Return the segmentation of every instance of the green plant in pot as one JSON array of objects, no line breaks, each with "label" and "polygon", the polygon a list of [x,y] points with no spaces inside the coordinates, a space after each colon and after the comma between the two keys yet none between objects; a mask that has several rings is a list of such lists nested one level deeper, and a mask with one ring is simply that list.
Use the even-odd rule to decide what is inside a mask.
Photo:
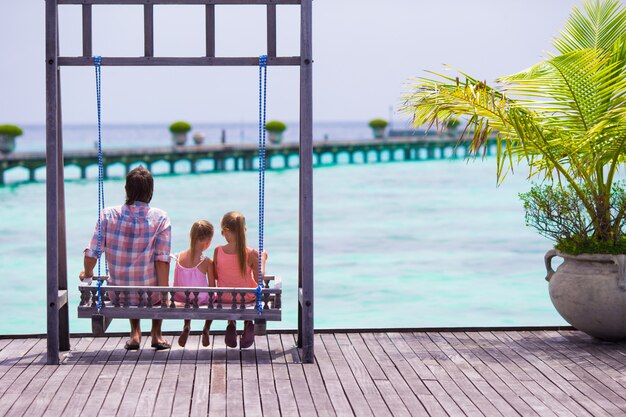
[{"label": "green plant in pot", "polygon": [[[563,31],[553,44],[557,52],[524,71],[500,78],[492,85],[463,73],[456,77],[433,73],[430,77],[418,79],[406,94],[403,111],[412,115],[415,125],[444,123],[462,116],[468,118],[471,156],[478,156],[492,132],[497,134],[497,176],[499,185],[511,169],[522,161],[530,166],[530,178],[540,182],[522,195],[527,223],[555,241],[555,248],[548,251],[545,258],[550,296],[558,312],[573,326],[593,336],[610,340],[626,340],[626,239],[624,232],[626,197],[623,186],[617,180],[617,172],[626,160],[626,9],[618,0],[584,1],[582,9],[574,8]],[[550,262],[556,255],[565,261],[554,271]]]},{"label": "green plant in pot", "polygon": [[10,153],[14,151],[16,144],[15,138],[24,134],[21,128],[15,125],[6,124],[4,125],[0,125],[0,155],[5,155]]},{"label": "green plant in pot", "polygon": [[375,140],[376,139],[380,139],[384,138],[385,134],[385,130],[389,123],[385,120],[380,118],[376,118],[376,119],[371,120],[368,124],[370,128],[372,128]]},{"label": "green plant in pot", "polygon": [[169,126],[169,129],[172,134],[173,143],[178,146],[182,146],[186,143],[187,139],[188,132],[193,128],[189,123],[182,121],[176,121]]},{"label": "green plant in pot", "polygon": [[269,141],[273,144],[278,144],[282,142],[283,138],[283,133],[287,128],[286,124],[280,121],[274,120],[266,123],[265,128],[269,135]]}]

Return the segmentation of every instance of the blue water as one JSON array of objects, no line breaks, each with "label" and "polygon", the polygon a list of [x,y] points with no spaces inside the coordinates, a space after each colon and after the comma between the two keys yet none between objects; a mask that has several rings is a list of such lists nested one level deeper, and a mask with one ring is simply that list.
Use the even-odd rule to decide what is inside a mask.
[{"label": "blue water", "polygon": [[[316,168],[314,177],[315,249],[315,324],[317,328],[542,325],[565,325],[549,301],[542,256],[552,244],[524,225],[523,211],[517,195],[530,187],[521,171],[508,178],[503,186],[496,188],[494,159],[472,162],[453,160],[344,165]],[[0,334],[45,333],[45,186],[44,182],[0,187],[0,285]],[[168,211],[173,223],[173,251],[185,249],[188,229],[194,220],[204,218],[217,225],[223,213],[235,209],[247,215],[249,241],[257,242],[257,176],[253,172],[233,172],[190,175],[158,175],[152,205]],[[298,169],[267,173],[265,246],[269,254],[268,273],[283,276],[283,322],[267,324],[272,328],[296,328],[297,308]],[[71,332],[89,332],[90,321],[76,319],[75,308],[78,302],[77,277],[82,265],[82,252],[93,231],[97,208],[97,186],[93,180],[71,180],[66,183],[68,262],[70,274]],[[107,205],[122,204],[124,195],[121,178],[105,182]],[[158,127],[133,127],[137,136],[154,145],[156,141],[151,135]],[[117,320],[109,329],[127,331],[127,322]],[[83,143],[66,132],[67,148]],[[181,323],[165,322],[165,329],[179,329]],[[223,244],[221,236],[217,235],[213,245]],[[72,134],[90,129],[77,126]],[[114,133],[122,139],[121,126]]]}]

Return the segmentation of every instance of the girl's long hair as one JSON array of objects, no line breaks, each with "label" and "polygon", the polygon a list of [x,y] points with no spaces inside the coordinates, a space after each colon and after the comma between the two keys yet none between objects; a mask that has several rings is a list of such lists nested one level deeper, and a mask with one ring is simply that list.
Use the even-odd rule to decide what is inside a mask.
[{"label": "girl's long hair", "polygon": [[238,258],[238,263],[242,274],[245,274],[247,257],[246,230],[245,216],[238,212],[233,211],[225,214],[222,219],[221,224],[222,230],[227,230],[233,232],[236,242],[236,250]]},{"label": "girl's long hair", "polygon": [[191,259],[194,259],[196,254],[199,249],[198,246],[199,242],[212,238],[214,234],[214,229],[213,225],[209,222],[205,220],[199,220],[194,222],[191,228],[189,236],[190,236],[190,253]]}]

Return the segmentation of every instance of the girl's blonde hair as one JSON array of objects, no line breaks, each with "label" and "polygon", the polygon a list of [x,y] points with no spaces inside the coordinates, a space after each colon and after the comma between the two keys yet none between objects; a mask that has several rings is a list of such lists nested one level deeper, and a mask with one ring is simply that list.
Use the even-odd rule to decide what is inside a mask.
[{"label": "girl's blonde hair", "polygon": [[214,234],[214,229],[213,225],[209,222],[205,220],[199,220],[194,222],[191,228],[189,236],[190,236],[190,250],[192,258],[196,256],[197,246],[200,241],[204,241],[208,239],[212,239]]},{"label": "girl's blonde hair", "polygon": [[225,214],[222,219],[221,224],[222,231],[229,231],[233,233],[235,237],[236,250],[238,258],[238,263],[242,274],[245,274],[247,257],[246,228],[245,218],[240,212],[232,211]]}]

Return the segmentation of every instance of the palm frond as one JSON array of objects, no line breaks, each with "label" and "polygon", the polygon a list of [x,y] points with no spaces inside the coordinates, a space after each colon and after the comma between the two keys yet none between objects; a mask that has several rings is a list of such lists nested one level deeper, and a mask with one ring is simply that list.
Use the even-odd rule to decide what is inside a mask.
[{"label": "palm frond", "polygon": [[560,38],[555,39],[553,44],[560,53],[565,54],[578,50],[591,48],[604,50],[611,49],[615,42],[626,34],[626,10],[619,0],[609,0],[601,1],[595,0],[584,3],[584,12],[578,8],[574,8]]}]

